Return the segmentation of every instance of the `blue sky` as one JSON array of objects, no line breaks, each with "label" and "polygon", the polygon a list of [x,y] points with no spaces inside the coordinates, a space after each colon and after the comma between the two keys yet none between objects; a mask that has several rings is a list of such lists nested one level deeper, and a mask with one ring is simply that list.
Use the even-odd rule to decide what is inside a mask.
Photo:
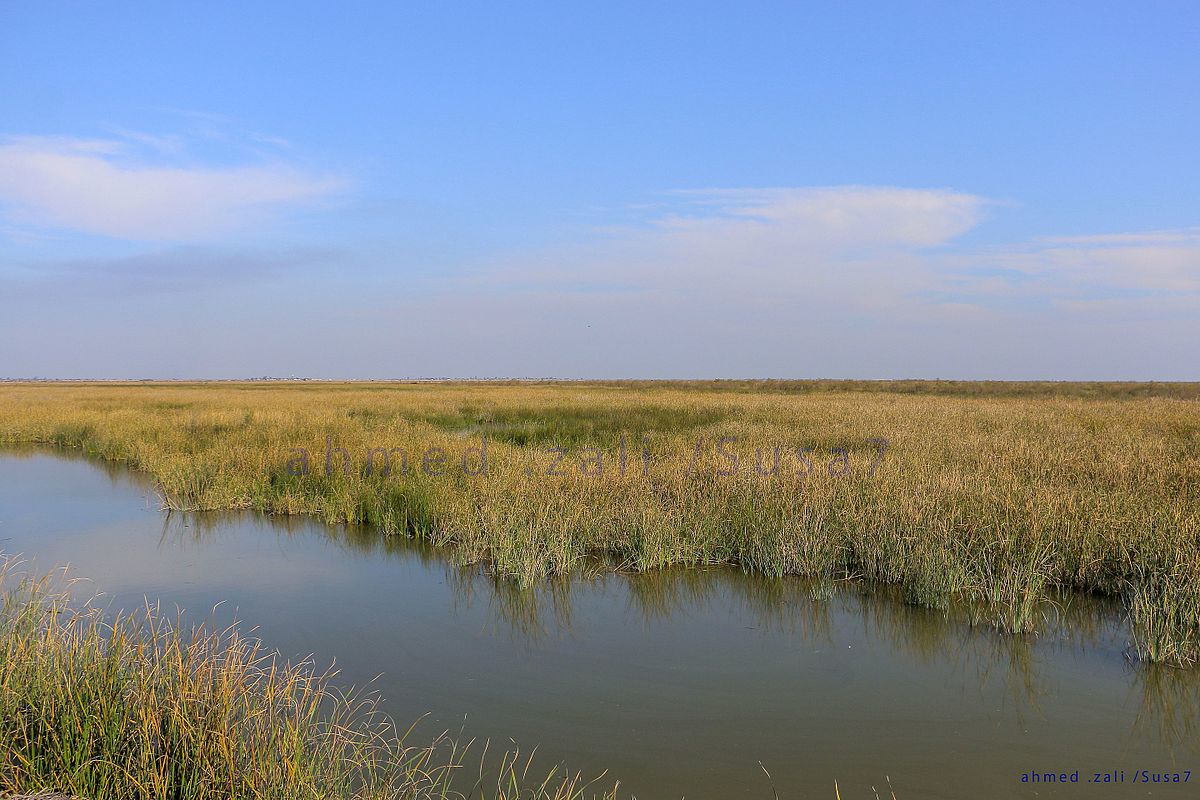
[{"label": "blue sky", "polygon": [[0,11],[0,181],[0,376],[217,377],[294,374],[321,377],[899,377],[1195,379],[1200,333],[1200,8],[1193,3],[495,4],[289,3],[241,4],[6,3]]}]

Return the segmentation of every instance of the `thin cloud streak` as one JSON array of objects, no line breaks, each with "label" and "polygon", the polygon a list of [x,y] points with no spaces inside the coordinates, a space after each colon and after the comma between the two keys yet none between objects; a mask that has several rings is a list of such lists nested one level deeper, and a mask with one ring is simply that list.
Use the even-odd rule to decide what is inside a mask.
[{"label": "thin cloud streak", "polygon": [[165,294],[192,296],[211,291],[241,291],[258,282],[309,281],[326,270],[359,265],[354,252],[328,247],[226,247],[191,245],[115,257],[89,257],[22,265],[0,277],[0,286],[8,296],[34,302],[45,296],[109,300],[119,297],[134,298]]}]

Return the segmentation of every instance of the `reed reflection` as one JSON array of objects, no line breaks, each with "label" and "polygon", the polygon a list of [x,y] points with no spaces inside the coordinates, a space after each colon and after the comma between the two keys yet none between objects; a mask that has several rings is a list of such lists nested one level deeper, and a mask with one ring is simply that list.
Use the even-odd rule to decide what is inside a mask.
[{"label": "reed reflection", "polygon": [[[934,610],[906,603],[902,588],[859,581],[760,576],[725,567],[664,569],[642,572],[614,571],[612,563],[592,562],[570,574],[527,586],[498,575],[481,565],[455,562],[453,553],[404,536],[385,536],[370,527],[326,525],[299,517],[268,517],[248,512],[175,513],[163,516],[160,547],[201,547],[217,537],[245,535],[247,527],[289,540],[317,537],[352,555],[417,562],[424,568],[441,572],[457,610],[485,608],[493,626],[532,650],[548,638],[570,636],[588,620],[588,610],[598,595],[617,595],[630,619],[646,627],[679,618],[731,612],[748,619],[764,635],[796,638],[813,650],[830,647],[838,629],[849,626],[886,647],[893,658],[950,671],[965,686],[974,686],[980,700],[995,699],[997,686],[1009,700],[1007,714],[1041,716],[1044,701],[1054,690],[1045,677],[1044,662],[1057,656],[1089,657],[1094,651],[1106,657],[1123,647],[1121,613],[1116,603],[1088,595],[1063,593],[1045,607],[1038,635],[1003,634],[984,622],[979,610],[963,605]],[[1174,751],[1197,752],[1200,739],[1200,671],[1129,664],[1130,700],[1137,708],[1129,735],[1149,737]]]}]

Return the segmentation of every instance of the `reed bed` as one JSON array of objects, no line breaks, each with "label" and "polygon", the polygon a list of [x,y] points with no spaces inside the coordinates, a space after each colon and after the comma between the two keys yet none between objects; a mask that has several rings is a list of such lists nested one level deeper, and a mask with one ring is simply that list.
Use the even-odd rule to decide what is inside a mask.
[{"label": "reed bed", "polygon": [[[834,578],[857,577],[897,584],[907,602],[936,609],[970,608],[975,621],[1017,634],[1039,630],[1064,590],[1119,597],[1128,611],[1132,655],[1146,660],[1186,666],[1200,660],[1200,384],[975,384],[956,382],[670,382],[666,383],[337,384],[317,383],[0,385],[0,441],[50,443],[127,464],[154,477],[169,508],[244,509],[377,525],[384,534],[419,536],[463,562],[486,562],[498,573],[526,585],[598,557],[626,570],[729,562],[756,573]],[[485,436],[487,475],[474,475]],[[300,449],[308,453],[308,472],[296,474]],[[385,450],[394,455],[389,475],[380,468]],[[426,471],[430,447],[445,456]]]},{"label": "reed bed", "polygon": [[448,800],[467,796],[497,800],[580,800],[585,797],[614,798],[616,790],[593,790],[593,784],[557,769],[535,776],[531,760],[512,750],[473,775],[467,767],[467,750],[444,735],[420,746],[409,743],[413,731],[399,731],[370,698],[344,694],[331,683],[332,673],[316,671],[311,663],[287,664],[235,627],[215,630],[201,626],[186,628],[153,608],[108,620],[93,606],[74,604],[60,580],[22,575],[11,561],[3,561],[0,572],[0,798],[16,795],[149,800],[197,800],[307,798]]}]

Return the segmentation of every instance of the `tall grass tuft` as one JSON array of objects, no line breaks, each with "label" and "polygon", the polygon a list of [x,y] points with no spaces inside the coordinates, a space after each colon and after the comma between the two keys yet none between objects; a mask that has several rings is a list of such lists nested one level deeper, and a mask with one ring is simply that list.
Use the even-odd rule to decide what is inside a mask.
[{"label": "tall grass tuft", "polygon": [[1148,561],[1136,563],[1131,570],[1136,577],[1129,582],[1127,602],[1134,636],[1133,642],[1136,653],[1142,660],[1187,666],[1200,662],[1200,556],[1190,553],[1165,562]]}]

